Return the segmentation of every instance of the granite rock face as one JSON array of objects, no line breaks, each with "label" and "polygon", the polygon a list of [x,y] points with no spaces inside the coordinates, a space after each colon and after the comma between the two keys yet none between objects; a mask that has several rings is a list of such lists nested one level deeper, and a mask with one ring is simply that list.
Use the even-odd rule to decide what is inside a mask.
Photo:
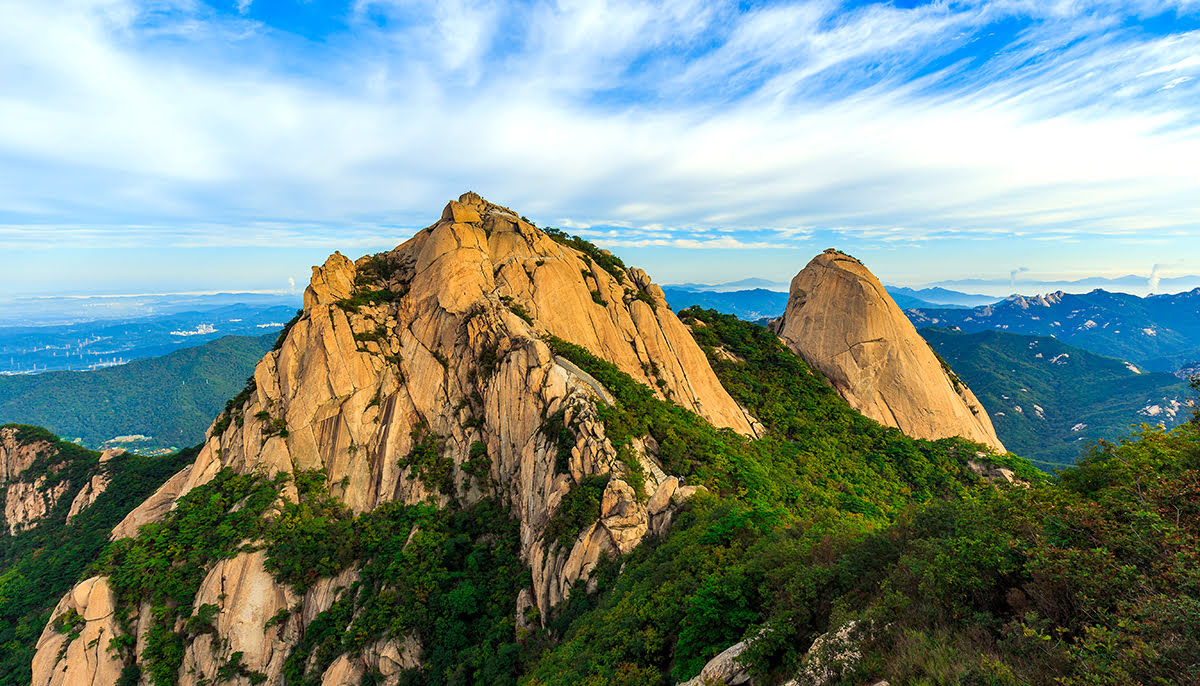
[{"label": "granite rock face", "polygon": [[865,415],[916,438],[931,439],[960,436],[985,445],[1001,453],[1005,452],[987,413],[976,397],[940,360],[893,301],[877,278],[855,258],[829,249],[812,260],[791,282],[788,305],[783,316],[773,322],[773,327],[787,346],[824,374],[836,390],[856,409]]},{"label": "granite rock face", "polygon": [[[532,569],[533,586],[521,595],[523,607],[536,606],[543,618],[608,554],[629,552],[651,530],[665,530],[676,507],[690,493],[658,466],[653,441],[637,442],[634,457],[643,465],[645,497],[638,496],[595,411],[609,392],[587,373],[553,353],[546,341],[552,336],[586,348],[670,400],[725,428],[752,435],[756,423],[722,388],[704,354],[643,271],[610,264],[603,254],[591,256],[551,237],[508,210],[469,193],[448,204],[438,221],[392,251],[352,261],[338,253],[313,270],[302,313],[278,347],[258,363],[247,401],[234,410],[238,421],[216,420],[194,463],[173,477],[114,530],[113,537],[133,536],[140,525],[161,519],[181,497],[225,468],[267,474],[325,469],[332,494],[358,513],[390,501],[450,503],[449,495],[414,478],[400,464],[424,435],[438,435],[440,456],[453,462],[451,477],[458,502],[469,504],[489,495],[507,504],[520,523],[521,553]],[[304,629],[353,579],[322,580],[299,599],[262,569],[261,553],[244,553],[211,568],[196,604],[218,605],[216,639],[204,636],[187,643],[180,684],[199,684],[234,652],[242,652],[242,663],[276,681],[281,662]],[[542,532],[565,495],[587,476],[609,474],[600,517],[568,546],[543,540]],[[420,662],[421,647],[410,637],[343,656],[328,669],[327,683],[356,683],[366,668],[391,676]],[[544,429],[548,417],[559,416],[575,440],[566,469],[556,468],[557,445]],[[86,674],[88,664],[38,651],[38,663],[67,675]],[[485,479],[462,469],[474,446],[483,446],[491,463]],[[303,610],[264,632],[263,625],[277,610],[300,606]]]},{"label": "granite rock face", "polygon": [[[4,503],[4,521],[8,529],[8,534],[13,536],[36,527],[39,522],[47,516],[73,484],[65,480],[48,481],[46,473],[29,473],[39,457],[50,454],[56,450],[54,446],[44,440],[21,440],[19,428],[9,426],[0,428],[0,485],[3,489]],[[55,462],[54,467],[62,466]]]}]

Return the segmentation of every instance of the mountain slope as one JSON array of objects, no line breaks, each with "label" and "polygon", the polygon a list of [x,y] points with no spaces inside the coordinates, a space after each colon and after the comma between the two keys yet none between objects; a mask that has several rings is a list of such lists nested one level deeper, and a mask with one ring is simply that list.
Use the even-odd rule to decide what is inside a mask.
[{"label": "mountain slope", "polygon": [[831,249],[813,259],[793,280],[786,313],[772,326],[787,346],[828,377],[833,386],[856,410],[886,425],[896,426],[912,437],[931,439],[959,435],[986,445],[1001,453],[1005,452],[980,401],[938,360],[879,282],[857,259]]},{"label": "mountain slope", "polygon": [[195,457],[195,450],[157,458],[107,452],[102,455],[62,441],[40,427],[6,425],[0,427],[0,490],[5,502],[5,522],[0,535],[0,686],[27,686],[32,678],[31,667],[38,635],[51,617],[56,602],[97,558],[107,543],[111,528],[179,468]]},{"label": "mountain slope", "polygon": [[738,291],[709,291],[689,290],[681,288],[664,287],[663,292],[670,306],[676,311],[694,306],[721,311],[751,321],[763,318],[774,318],[783,312],[787,301],[787,293],[762,289]]},{"label": "mountain slope", "polygon": [[990,411],[998,433],[1010,449],[1023,457],[1049,466],[1073,464],[1087,447],[1101,439],[1112,441],[1129,434],[1133,425],[1144,422],[1174,427],[1189,417],[1185,404],[1191,393],[1186,383],[1167,373],[1144,373],[1122,361],[1097,355],[1048,337],[1031,337],[991,331],[969,334],[939,329],[924,329],[920,332],[975,392]]},{"label": "mountain slope", "polygon": [[269,350],[278,334],[272,333],[256,337],[227,336],[195,347],[178,350],[159,357],[136,360],[125,365],[86,372],[49,372],[36,375],[0,376],[0,421],[40,425],[62,436],[81,439],[84,445],[97,448],[117,436],[142,435],[150,438],[125,445],[138,450],[164,449],[201,442],[206,428],[227,399],[238,391],[260,357]]},{"label": "mountain slope", "polygon": [[[118,654],[65,644],[49,629],[41,638],[34,683],[61,675],[85,680],[126,667],[144,668],[158,684],[178,672],[185,683],[212,678],[237,654],[247,670],[275,680],[283,675],[360,674],[379,667],[379,652],[352,652],[341,662],[289,663],[289,649],[299,649],[305,617],[295,617],[264,632],[246,630],[246,613],[271,615],[302,602],[312,607],[309,619],[330,609],[331,587],[311,588],[307,573],[319,566],[292,560],[311,543],[296,530],[281,531],[272,552],[237,550],[237,536],[272,536],[255,529],[278,491],[301,513],[323,507],[336,522],[371,511],[418,520],[426,502],[450,511],[483,512],[506,503],[511,519],[488,516],[490,525],[508,521],[520,532],[515,553],[532,568],[530,577],[507,576],[521,595],[507,610],[549,612],[608,555],[625,553],[669,517],[678,482],[659,468],[653,441],[609,442],[600,415],[608,394],[596,380],[560,355],[564,345],[583,346],[672,401],[725,428],[750,435],[754,422],[724,391],[697,345],[644,273],[581,241],[539,231],[508,210],[469,194],[446,206],[441,219],[393,251],[352,262],[337,253],[313,272],[302,315],[257,367],[253,380],[214,424],[194,464],[167,483],[156,497],[126,519],[181,533],[199,525],[187,518],[191,505],[155,524],[168,504],[196,491],[209,503],[254,503],[232,514],[238,526],[203,525],[209,543],[198,543],[195,576],[152,583],[127,568],[132,553],[161,539],[141,539],[110,554],[103,576],[85,583],[104,608],[111,601],[153,627]],[[234,624],[215,627],[224,640],[217,644],[171,630],[194,609],[210,605]],[[371,649],[396,656],[435,639],[429,633],[399,636],[380,630]],[[242,580],[243,592],[226,594],[220,590],[231,576]],[[66,598],[62,610],[86,611],[86,599]],[[187,591],[164,597],[163,587]]]},{"label": "mountain slope", "polygon": [[[38,641],[33,683],[268,684],[564,684],[783,683],[944,683],[1161,682],[1200,663],[1194,612],[1200,518],[1180,504],[1193,501],[1200,435],[1190,426],[1109,449],[1057,484],[1012,455],[988,458],[963,439],[916,440],[857,413],[816,372],[765,328],[694,308],[676,320],[654,288],[612,256],[557,232],[538,232],[513,214],[470,194],[445,209],[443,219],[394,251],[352,262],[337,254],[315,270],[304,313],[214,424],[198,456],[120,524],[90,576],[62,598]],[[649,360],[631,364],[623,348],[585,345],[582,337],[602,344],[627,315],[636,322],[628,356],[645,346]],[[573,307],[543,323],[544,306]],[[649,353],[656,327],[667,342]]]},{"label": "mountain slope", "polygon": [[1111,293],[1099,290],[1080,295],[1059,292],[1037,297],[1011,296],[1002,302],[969,310],[927,309],[907,313],[916,327],[959,328],[967,332],[997,330],[1027,335],[1052,336],[1069,344],[1099,354],[1130,361],[1151,371],[1176,371],[1179,365],[1197,357],[1196,353],[1200,348],[1200,288],[1192,291],[1173,295],[1157,295],[1144,298],[1122,293]]}]

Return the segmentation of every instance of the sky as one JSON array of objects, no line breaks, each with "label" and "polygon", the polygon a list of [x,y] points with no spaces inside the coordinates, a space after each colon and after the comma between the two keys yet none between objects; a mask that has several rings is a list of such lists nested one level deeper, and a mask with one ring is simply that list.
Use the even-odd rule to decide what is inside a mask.
[{"label": "sky", "polygon": [[647,269],[658,282],[722,282],[756,276],[785,282],[823,248],[836,247],[861,258],[884,282],[915,286],[947,280],[1074,279],[1097,276],[1200,274],[1200,0],[1006,0],[734,2],[587,0],[552,2],[330,0],[0,0],[0,294],[161,292],[167,290],[303,290],[311,268],[335,250],[354,256],[389,249],[437,219],[445,202],[471,189],[538,222],[576,233]]}]

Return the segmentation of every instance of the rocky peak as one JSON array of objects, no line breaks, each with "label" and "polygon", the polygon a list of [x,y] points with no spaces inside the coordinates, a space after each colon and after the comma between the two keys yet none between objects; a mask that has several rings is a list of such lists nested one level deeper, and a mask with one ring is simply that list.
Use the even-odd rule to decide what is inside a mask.
[{"label": "rocky peak", "polygon": [[791,282],[789,301],[784,315],[772,324],[784,343],[822,373],[849,403],[865,415],[917,438],[934,439],[959,435],[1004,453],[987,413],[973,394],[932,351],[877,279],[860,261],[837,251],[828,250],[814,258]]},{"label": "rocky peak", "polygon": [[[194,463],[171,479],[113,530],[115,536],[133,535],[139,525],[161,518],[178,499],[225,468],[248,474],[324,470],[331,494],[359,513],[391,501],[463,506],[489,496],[506,505],[520,524],[520,553],[532,570],[532,585],[520,594],[516,615],[536,606],[543,618],[610,553],[628,553],[650,531],[663,531],[681,502],[696,490],[662,471],[653,440],[635,440],[621,456],[608,439],[597,408],[612,398],[598,381],[551,349],[561,341],[579,346],[716,425],[751,435],[754,422],[721,387],[704,354],[647,275],[589,244],[552,230],[541,230],[511,211],[470,192],[447,204],[438,220],[393,250],[352,261],[337,252],[314,270],[300,316],[257,366],[252,382],[214,423]],[[219,607],[218,627],[229,623],[255,603],[272,605],[253,631],[222,632],[223,640],[188,643],[182,685],[212,679],[232,654],[241,653],[247,667],[276,680],[289,647],[302,633],[309,614],[263,638],[262,620],[282,607],[328,608],[334,597],[324,580],[300,599],[264,571],[260,553],[244,552],[212,569],[194,604]],[[550,541],[543,534],[562,503],[576,488],[602,483],[596,521]],[[339,661],[333,680],[357,683],[364,670],[377,669],[383,655],[419,655],[421,646],[386,645]],[[97,669],[90,661],[63,665],[39,653],[46,668],[82,683],[92,681]],[[296,500],[295,486],[288,484],[281,497]],[[49,683],[51,672],[38,673],[34,683]]]}]

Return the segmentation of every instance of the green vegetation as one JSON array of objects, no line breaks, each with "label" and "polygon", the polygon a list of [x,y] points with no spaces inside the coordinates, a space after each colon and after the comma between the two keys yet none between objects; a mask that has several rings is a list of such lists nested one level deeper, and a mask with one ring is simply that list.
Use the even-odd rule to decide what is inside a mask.
[{"label": "green vegetation", "polygon": [[319,471],[297,472],[295,478],[299,503],[286,502],[266,535],[268,553],[265,567],[275,578],[291,585],[298,593],[302,593],[320,578],[334,576],[353,562],[352,513],[338,500],[330,496],[326,489],[326,473]]},{"label": "green vegetation", "polygon": [[[0,532],[0,686],[25,686],[32,678],[30,667],[38,637],[51,618],[52,609],[108,544],[108,533],[130,511],[172,475],[195,458],[198,449],[188,449],[160,459],[126,454],[99,465],[99,455],[58,439],[42,428],[19,427],[18,440],[24,442],[47,441],[50,447],[22,477],[31,480],[41,475],[70,484],[49,514],[32,529],[14,536]],[[105,492],[67,524],[66,515],[78,491],[100,470],[106,470],[111,481]],[[70,617],[57,618],[56,628],[64,628],[69,636],[78,628]]]},{"label": "green vegetation", "polygon": [[182,631],[175,631],[176,621],[193,617],[193,602],[208,569],[219,560],[232,557],[245,549],[244,542],[266,535],[267,524],[261,516],[274,501],[287,474],[270,481],[255,475],[241,475],[224,468],[211,481],[196,488],[177,501],[176,506],[162,521],[143,525],[137,538],[122,539],[111,543],[93,569],[95,573],[107,575],[119,605],[118,618],[125,626],[125,633],[132,634],[130,615],[144,601],[150,603],[152,617],[141,665],[154,686],[169,686],[177,683],[187,641],[206,630],[204,618],[212,611],[196,607],[203,619],[185,624]]},{"label": "green vegetation", "polygon": [[543,538],[560,548],[570,550],[575,541],[584,530],[600,518],[602,497],[611,476],[607,474],[586,476],[565,495],[554,515],[543,531]]},{"label": "green vegetation", "polygon": [[[1026,463],[1019,472],[1031,481],[1027,487],[1003,488],[972,484],[962,473],[954,444],[907,440],[848,415],[814,374],[781,352],[766,330],[709,312],[689,311],[698,338],[711,352],[717,344],[747,360],[733,363],[709,356],[727,388],[768,425],[769,437],[758,441],[769,453],[705,454],[695,469],[719,494],[697,496],[679,516],[666,540],[646,542],[624,559],[621,575],[600,574],[600,592],[562,607],[550,626],[562,628],[562,640],[531,668],[527,684],[669,684],[695,675],[707,659],[737,641],[758,635],[744,660],[766,682],[795,676],[814,638],[854,620],[864,629],[852,641],[863,656],[857,663],[830,666],[838,683],[870,683],[883,677],[895,683],[1174,683],[1200,666],[1200,564],[1200,508],[1200,427],[1192,423],[1171,433],[1151,429],[1131,441],[1099,445],[1081,466],[1050,482]],[[666,408],[647,407],[633,415],[657,424]],[[794,464],[766,458],[775,450],[794,455]],[[624,405],[632,394],[618,385],[609,387]],[[727,471],[708,468],[712,460],[737,464]],[[804,448],[794,454],[777,441]],[[713,445],[725,451],[738,443]]]},{"label": "green vegetation", "polygon": [[619,283],[624,283],[626,279],[625,272],[626,267],[621,259],[610,252],[599,248],[588,241],[577,236],[570,235],[560,229],[552,228],[541,229],[551,238],[557,242],[579,251],[588,256],[593,264],[608,272]]},{"label": "green vegetation", "polygon": [[19,376],[0,376],[0,422],[17,422],[44,426],[61,436],[81,439],[85,446],[99,449],[104,442],[116,436],[144,434],[152,440],[133,444],[139,451],[200,443],[208,426],[227,399],[239,391],[240,381],[251,374],[257,361],[270,350],[275,333],[257,337],[229,336],[159,357],[136,360],[125,365],[86,372],[56,372]]},{"label": "green vegetation", "polygon": [[399,460],[399,467],[410,469],[407,478],[411,480],[418,479],[427,490],[439,492],[445,495],[456,496],[453,469],[453,460],[444,454],[444,442],[441,436],[428,430],[427,426],[422,423],[413,429],[413,448],[407,456]]},{"label": "green vegetation", "polygon": [[[517,633],[516,596],[533,581],[520,556],[520,528],[506,503],[488,498],[467,506],[459,499],[441,437],[419,426],[401,466],[428,488],[452,496],[447,508],[389,502],[357,516],[331,495],[323,472],[296,473],[297,503],[279,501],[286,474],[273,480],[226,471],[181,499],[175,511],[134,538],[112,543],[92,570],[110,574],[124,613],[148,600],[155,610],[142,667],[154,685],[174,684],[186,641],[212,631],[214,607],[194,598],[207,567],[261,540],[271,573],[300,592],[355,565],[360,577],[303,631],[283,670],[288,684],[318,684],[322,673],[341,653],[356,653],[381,639],[415,638],[423,647],[424,667],[403,674],[402,684],[621,684],[666,686],[696,675],[705,662],[737,641],[755,637],[743,660],[763,684],[796,677],[815,638],[845,626],[859,660],[825,663],[839,683],[974,684],[1152,684],[1196,680],[1200,665],[1200,417],[1172,431],[1147,429],[1131,440],[1097,444],[1079,466],[1052,478],[1014,456],[990,458],[1015,470],[1023,484],[994,486],[977,479],[966,465],[980,447],[959,439],[913,441],[856,413],[809,367],[766,329],[709,311],[690,309],[681,313],[726,389],[763,424],[765,435],[754,440],[710,425],[581,347],[550,337],[548,345],[602,383],[615,400],[596,409],[623,464],[616,472],[636,486],[641,467],[632,456],[633,440],[652,436],[666,470],[703,489],[680,510],[665,537],[650,537],[627,556],[600,561],[591,594],[584,580],[545,618],[545,628]],[[610,475],[587,476],[568,493],[542,533],[550,547],[566,548],[597,518]],[[564,472],[575,437],[564,413],[547,416],[541,430]],[[469,475],[482,479],[490,468],[486,444],[475,440],[468,450]],[[234,653],[217,676],[262,681]],[[276,627],[294,620],[283,611],[265,622]],[[0,610],[13,597],[0,576]],[[54,625],[69,634],[77,621],[68,615]],[[241,421],[235,398],[225,421]],[[60,586],[82,576],[65,569]]]},{"label": "green vegetation", "polygon": [[[318,685],[321,673],[343,652],[358,651],[381,638],[415,636],[423,647],[425,669],[408,673],[402,683],[439,685],[468,683],[512,685],[536,644],[520,645],[515,640],[514,610],[518,591],[531,583],[529,570],[519,559],[518,526],[505,507],[487,498],[467,508],[440,509],[391,503],[354,518],[350,537],[355,559],[362,567],[362,578],[310,624],[285,665],[284,676],[289,684]],[[305,670],[311,658],[316,667]]]},{"label": "green vegetation", "polygon": [[[339,300],[336,305],[349,312],[359,312],[362,307],[381,305],[397,301],[407,294],[408,287],[402,278],[407,269],[407,265],[399,261],[389,253],[380,253],[370,257],[366,262],[356,268],[354,288],[351,297]],[[392,286],[392,280],[401,278],[398,286]]]},{"label": "green vegetation", "polygon": [[1049,337],[1035,337],[999,332],[964,333],[931,328],[920,331],[934,349],[950,361],[989,413],[998,435],[1007,448],[1048,470],[1059,469],[1078,460],[1096,440],[1114,441],[1131,431],[1131,427],[1141,422],[1164,422],[1168,429],[1187,419],[1187,409],[1176,405],[1189,397],[1188,384],[1167,373],[1137,373],[1121,361],[1076,348]]}]

